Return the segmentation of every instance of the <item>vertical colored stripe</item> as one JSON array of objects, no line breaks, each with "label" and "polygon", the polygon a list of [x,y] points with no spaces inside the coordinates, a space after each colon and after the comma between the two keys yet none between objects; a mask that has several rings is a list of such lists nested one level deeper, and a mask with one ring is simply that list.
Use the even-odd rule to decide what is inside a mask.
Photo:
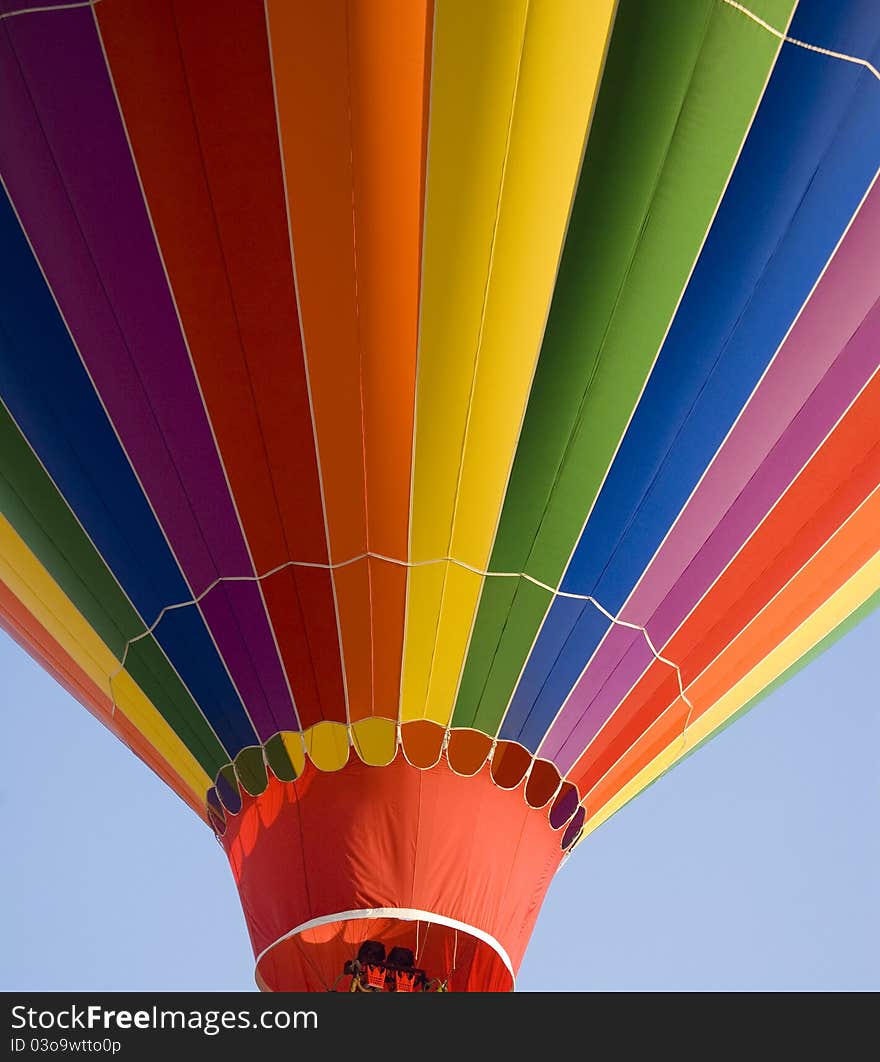
[{"label": "vertical colored stripe", "polygon": [[[687,686],[735,639],[859,508],[880,483],[880,440],[876,428],[876,410],[880,392],[880,375],[876,375],[842,421],[671,639],[660,645],[664,659],[677,662],[681,682]],[[597,692],[597,700],[582,714],[562,756],[580,756],[571,776],[595,780],[660,716],[680,693],[679,677],[667,663],[653,660],[629,692],[612,698],[619,701],[610,717]],[[624,671],[631,662],[624,657],[619,668]]]},{"label": "vertical colored stripe", "polygon": [[269,0],[267,8],[295,265],[332,561],[351,562],[334,570],[348,697],[348,716],[352,722],[373,714],[395,716],[397,708],[406,569],[362,555],[371,552],[402,560],[406,557],[421,231],[428,12],[427,3],[386,0],[368,5],[338,2],[317,6],[304,0]]},{"label": "vertical colored stripe", "polygon": [[207,23],[192,5],[126,0],[98,10],[99,26],[136,161],[210,417],[258,574],[264,596],[303,726],[325,718],[345,718],[335,610],[329,571],[293,566],[275,570],[291,561],[327,564],[326,541],[293,277],[265,16],[261,4],[216,3]]},{"label": "vertical colored stripe", "polygon": [[612,2],[537,4],[498,2],[475,5],[457,0],[440,5],[435,18],[423,281],[420,327],[411,554],[413,563],[433,562],[410,570],[401,718],[429,718],[444,724],[449,719],[482,581],[480,575],[443,560],[448,556],[480,570],[486,567],[537,358],[614,9]]},{"label": "vertical colored stripe", "polygon": [[[623,620],[645,626],[655,646],[666,646],[671,636],[792,483],[880,366],[880,304],[874,303],[880,266],[880,186],[876,185],[793,329],[718,454],[620,615]],[[589,721],[579,732],[592,736],[622,700],[654,657],[643,634],[621,627],[611,629],[566,700],[562,715]],[[840,457],[841,483],[860,459],[852,451]],[[824,501],[822,480],[809,500],[811,512]],[[863,419],[863,440],[880,437]],[[666,647],[662,655],[680,661],[677,649]],[[863,396],[853,414],[866,407]]]},{"label": "vertical colored stripe", "polygon": [[[0,240],[5,252],[0,258],[0,346],[0,395],[11,415],[135,609],[142,626],[147,615],[152,623],[166,603],[186,600],[187,586],[79,359],[5,194],[0,202]],[[157,629],[157,640],[194,699],[203,707],[229,756],[256,739],[203,621],[192,607],[174,613],[182,638],[170,641]],[[0,77],[9,69],[0,62]]]},{"label": "vertical colored stripe", "polygon": [[647,732],[641,747],[629,754],[588,797],[587,807],[589,815],[585,835],[596,828],[612,814],[721,726],[782,674],[795,668],[799,660],[858,609],[864,606],[880,589],[880,554],[876,554],[823,602],[818,604],[813,613],[779,642],[765,657],[709,708],[682,734],[681,724],[670,736],[669,727]]},{"label": "vertical colored stripe", "polygon": [[0,517],[0,579],[38,622],[83,671],[103,696],[116,703],[163,759],[172,765],[195,791],[204,791],[209,783],[209,777],[189,750],[124,671],[117,660],[61,591],[4,518]]},{"label": "vertical colored stripe", "polygon": [[145,625],[5,410],[0,404],[0,506],[4,518],[113,655],[121,663],[150,700],[159,707],[164,718],[213,777],[229,758],[154,637],[147,635]]},{"label": "vertical colored stripe", "polygon": [[[874,177],[880,155],[880,99],[871,76],[860,67],[785,44],[686,292],[644,392],[560,584],[565,592],[592,594],[609,613],[617,614],[754,388],[825,265]],[[551,759],[567,739],[581,706],[570,700],[554,723],[557,713],[600,641],[585,636],[575,622],[557,636],[539,635],[501,731],[534,749],[552,724],[541,752]],[[556,671],[545,692],[534,681]],[[801,122],[791,123],[792,108],[797,108]]]},{"label": "vertical colored stripe", "polygon": [[[112,702],[11,593],[6,586],[0,583],[0,630],[4,630],[28,655],[134,753],[200,817],[205,818],[204,787],[201,778],[197,789],[188,784],[162,757],[120,710],[114,710]],[[203,776],[206,785],[208,776]]]},{"label": "vertical colored stripe", "polygon": [[9,64],[20,76],[10,78],[10,99],[17,137],[4,153],[3,166],[10,193],[90,375],[185,576],[190,592],[165,606],[204,595],[197,608],[206,621],[249,718],[263,739],[294,721],[293,706],[258,587],[250,581],[213,585],[218,578],[254,574],[188,355],[128,147],[91,9],[86,8],[11,20],[5,24],[10,46]]},{"label": "vertical colored stripe", "polygon": [[[557,586],[654,361],[713,216],[779,48],[779,41],[727,5],[689,0],[647,5],[637,0],[621,0],[540,357],[490,563],[493,572],[526,572],[550,586]],[[495,733],[551,599],[550,594],[525,580],[489,579],[485,585],[456,708],[455,723]],[[787,2],[774,11],[784,26],[793,3]],[[584,617],[602,633],[600,614]]]}]

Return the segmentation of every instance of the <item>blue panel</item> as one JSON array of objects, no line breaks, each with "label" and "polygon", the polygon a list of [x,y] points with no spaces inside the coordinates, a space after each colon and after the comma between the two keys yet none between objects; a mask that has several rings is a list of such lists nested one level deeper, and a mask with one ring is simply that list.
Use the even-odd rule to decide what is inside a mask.
[{"label": "blue panel", "polygon": [[[787,45],[780,56],[773,91],[767,96],[698,265],[657,364],[562,583],[567,592],[594,593],[608,610],[617,613],[738,416],[831,254],[880,163],[880,84],[857,68]],[[830,77],[816,78],[816,65],[830,69]],[[782,127],[795,139],[779,142]]]},{"label": "blue panel", "polygon": [[533,667],[534,654],[530,659],[515,691],[500,731],[500,738],[519,741],[534,752],[544,735],[546,729],[571,687],[566,676],[573,673],[576,677],[610,625],[610,621],[590,602],[559,598],[549,612],[542,633],[548,644],[554,644],[557,653],[552,669]]},{"label": "blue panel", "polygon": [[[610,612],[617,614],[687,500],[753,390],[836,245],[880,165],[880,85],[866,68],[785,44],[724,199],[659,358],[564,577],[564,591],[592,595]],[[560,649],[580,637],[553,620],[554,613],[567,608],[560,599],[554,603],[528,662],[505,725],[509,737],[529,717],[528,704],[534,703],[529,731],[539,722],[548,727],[596,647],[592,636],[584,636],[578,652]],[[833,47],[852,38],[851,22],[841,20],[838,7],[815,0],[800,5],[804,38]],[[559,697],[534,699],[548,673],[545,688],[563,691]],[[865,4],[853,7],[856,23],[865,24]],[[860,53],[869,56],[877,41],[866,40]]]},{"label": "blue panel", "polygon": [[787,36],[818,47],[874,62],[880,57],[880,14],[876,0],[837,0],[833,2],[812,0],[799,3]]},{"label": "blue panel", "polygon": [[[0,204],[0,393],[9,411],[142,618],[152,623],[164,607],[191,598],[188,588],[75,349],[7,197],[3,193]],[[175,622],[161,622],[156,638],[210,721],[230,756],[255,742],[254,732],[205,626],[195,608],[172,612]]]}]

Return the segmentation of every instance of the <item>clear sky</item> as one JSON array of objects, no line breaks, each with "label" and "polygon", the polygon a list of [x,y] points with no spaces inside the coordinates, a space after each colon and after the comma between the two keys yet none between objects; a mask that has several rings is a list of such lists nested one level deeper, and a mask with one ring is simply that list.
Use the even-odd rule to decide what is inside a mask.
[{"label": "clear sky", "polygon": [[[880,613],[874,615],[744,718],[630,804],[587,840],[556,876],[520,974],[520,989],[879,989],[880,980],[880,700],[877,663],[880,652]],[[0,711],[4,734],[0,796],[4,846],[0,890],[0,990],[253,990],[251,950],[226,858],[210,831],[128,751],[0,632]]]}]

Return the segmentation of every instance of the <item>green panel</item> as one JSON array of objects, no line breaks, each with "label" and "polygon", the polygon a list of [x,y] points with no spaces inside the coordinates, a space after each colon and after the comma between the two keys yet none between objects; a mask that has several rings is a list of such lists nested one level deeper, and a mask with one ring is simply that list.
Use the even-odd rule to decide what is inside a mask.
[{"label": "green panel", "polygon": [[[674,0],[661,4],[621,0],[537,370],[490,563],[490,571],[523,571],[551,586],[557,586],[650,371],[737,156],[781,42],[731,6],[711,0]],[[529,648],[540,625],[531,594],[516,592],[509,615],[502,616],[489,578],[480,605],[454,720],[478,718],[488,733],[496,732]],[[787,17],[778,1],[764,7],[784,27]]]},{"label": "green panel", "polygon": [[144,624],[126,598],[120,594],[116,580],[101,559],[29,447],[4,406],[0,403],[0,510],[65,593],[116,657],[121,660],[126,642],[144,631]]},{"label": "green panel", "polygon": [[[146,627],[40,464],[4,406],[0,403],[0,510],[50,575],[118,660],[122,660],[126,643],[144,633]],[[211,778],[229,758],[154,638],[150,635],[130,644],[126,660],[126,670]]]},{"label": "green panel", "polygon": [[235,758],[234,763],[236,775],[242,788],[252,796],[256,796],[264,792],[268,784],[268,776],[261,746],[243,748]]},{"label": "green panel", "polygon": [[298,773],[288,753],[281,734],[276,734],[267,741],[264,747],[266,759],[276,777],[283,782],[292,782],[297,780]]},{"label": "green panel", "polygon": [[[477,728],[488,734],[497,730],[497,712],[493,712],[484,699],[485,687],[490,676],[499,673],[516,677],[531,648],[534,635],[552,600],[552,593],[524,579],[498,579],[488,578],[482,593],[479,616],[470,644],[468,664],[463,673],[452,725]],[[517,625],[505,627],[509,617],[516,617]]]},{"label": "green panel", "polygon": [[128,650],[125,669],[190,751],[211,778],[215,777],[221,764],[228,763],[230,758],[198,707],[195,701],[170,664],[162,648],[152,635],[131,644]]},{"label": "green panel", "polygon": [[[749,0],[749,2],[743,2],[742,6],[780,32],[786,32],[794,5],[791,0]],[[744,14],[740,13],[740,17],[747,18]]]}]

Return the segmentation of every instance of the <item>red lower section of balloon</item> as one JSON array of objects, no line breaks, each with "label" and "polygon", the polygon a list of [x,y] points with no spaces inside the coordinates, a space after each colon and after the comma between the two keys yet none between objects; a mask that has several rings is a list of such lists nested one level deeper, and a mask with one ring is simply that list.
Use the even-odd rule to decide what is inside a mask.
[{"label": "red lower section of balloon", "polygon": [[394,946],[409,949],[429,981],[446,982],[452,991],[503,991],[511,989],[547,888],[561,858],[560,835],[550,827],[546,812],[528,807],[519,788],[505,791],[495,784],[487,767],[470,777],[457,776],[443,760],[430,770],[415,769],[401,755],[389,766],[372,768],[353,758],[341,771],[325,774],[308,763],[302,778],[288,784],[271,777],[267,791],[255,798],[245,795],[241,813],[229,817],[222,841],[232,866],[257,962],[256,981],[265,990],[322,991],[336,985],[347,991],[351,978],[339,976],[365,940],[379,940],[389,954]]}]

